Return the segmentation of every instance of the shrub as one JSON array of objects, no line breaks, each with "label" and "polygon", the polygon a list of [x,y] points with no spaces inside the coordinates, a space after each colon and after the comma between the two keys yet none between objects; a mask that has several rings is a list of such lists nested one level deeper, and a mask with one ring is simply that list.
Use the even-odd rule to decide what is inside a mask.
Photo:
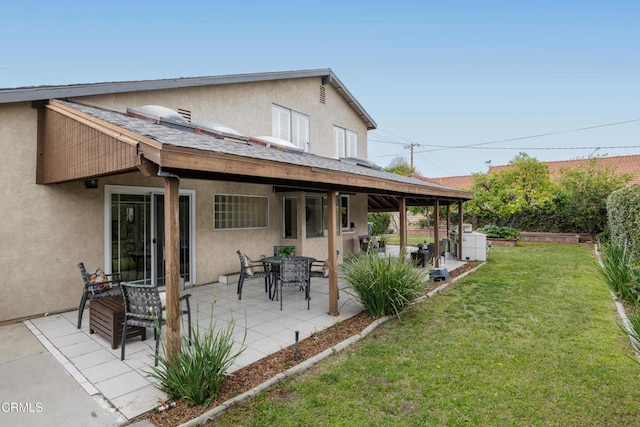
[{"label": "shrub", "polygon": [[427,281],[421,272],[412,264],[408,264],[395,257],[381,257],[376,253],[362,254],[358,256],[350,256],[341,268],[347,282],[351,285],[356,298],[360,301],[366,311],[371,315],[378,318],[391,314],[398,316],[424,288]]},{"label": "shrub", "polygon": [[626,239],[630,244],[628,249],[633,260],[640,260],[640,185],[637,184],[632,186],[621,189],[612,193],[607,199],[607,213],[610,236],[612,242],[622,246]]},{"label": "shrub", "polygon": [[235,321],[231,319],[226,325],[214,332],[215,323],[212,314],[209,327],[205,332],[201,332],[197,323],[193,329],[192,346],[188,346],[188,337],[182,336],[181,349],[178,359],[170,361],[163,355],[159,355],[159,367],[153,367],[148,376],[158,380],[159,384],[158,388],[174,400],[183,399],[190,405],[209,405],[218,394],[227,372],[235,360],[244,350],[244,341],[238,350],[233,351]]},{"label": "shrub", "polygon": [[372,223],[373,225],[371,233],[373,235],[379,235],[388,233],[391,217],[389,213],[385,212],[381,213],[368,213],[368,221]]},{"label": "shrub", "polygon": [[638,300],[637,274],[629,263],[629,258],[624,247],[613,243],[602,244],[603,257],[600,259],[599,268],[600,273],[603,279],[613,294],[619,299],[631,304],[636,304]]},{"label": "shrub", "polygon": [[640,308],[636,307],[628,316],[629,323],[628,328],[625,328],[625,332],[627,333],[631,340],[633,348],[638,353],[640,353]]},{"label": "shrub", "polygon": [[521,233],[516,229],[512,227],[492,225],[486,225],[476,231],[487,235],[487,237],[495,238],[512,239],[518,239]]}]

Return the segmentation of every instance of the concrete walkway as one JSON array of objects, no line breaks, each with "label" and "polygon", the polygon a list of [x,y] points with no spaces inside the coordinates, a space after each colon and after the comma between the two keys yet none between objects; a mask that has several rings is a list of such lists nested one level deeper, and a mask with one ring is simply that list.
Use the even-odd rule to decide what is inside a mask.
[{"label": "concrete walkway", "polygon": [[48,350],[39,342],[31,331],[21,322],[0,327],[0,393],[0,425],[5,426],[112,426],[119,425],[122,421],[106,402],[95,399],[87,393]]}]

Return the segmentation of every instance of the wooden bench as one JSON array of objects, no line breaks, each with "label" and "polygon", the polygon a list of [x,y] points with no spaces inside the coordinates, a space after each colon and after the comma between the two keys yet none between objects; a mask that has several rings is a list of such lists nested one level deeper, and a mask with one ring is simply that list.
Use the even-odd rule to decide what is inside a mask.
[{"label": "wooden bench", "polygon": [[[122,336],[125,309],[123,298],[119,296],[117,297],[111,297],[92,300],[90,303],[90,326],[89,330],[90,334],[97,333],[110,341],[112,349],[117,349],[120,343]],[[141,336],[142,340],[146,340],[146,328],[142,327],[129,327],[127,330],[127,339],[134,337]]]}]

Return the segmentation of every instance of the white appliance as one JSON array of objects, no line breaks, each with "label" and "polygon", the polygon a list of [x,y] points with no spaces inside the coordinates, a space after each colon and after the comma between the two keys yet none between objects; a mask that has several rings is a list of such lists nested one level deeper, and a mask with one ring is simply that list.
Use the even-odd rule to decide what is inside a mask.
[{"label": "white appliance", "polygon": [[462,233],[461,237],[462,241],[462,260],[473,261],[487,261],[487,250],[486,235],[482,233],[474,232]]}]

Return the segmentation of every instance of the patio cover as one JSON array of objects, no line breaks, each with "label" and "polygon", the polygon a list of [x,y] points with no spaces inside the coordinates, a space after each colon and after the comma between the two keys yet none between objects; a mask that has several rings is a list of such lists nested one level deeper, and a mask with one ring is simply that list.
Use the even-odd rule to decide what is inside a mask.
[{"label": "patio cover", "polygon": [[[337,265],[336,246],[336,199],[330,196],[340,193],[363,193],[368,195],[368,205],[371,212],[400,211],[401,248],[406,244],[406,207],[411,206],[435,206],[457,204],[461,214],[463,202],[472,198],[471,193],[359,165],[352,162],[327,158],[313,154],[270,148],[253,143],[245,139],[235,141],[200,132],[192,126],[161,120],[151,121],[106,109],[60,100],[51,100],[43,103],[33,103],[39,109],[38,124],[38,157],[36,183],[41,184],[52,184],[85,180],[139,170],[146,176],[162,176],[165,180],[165,216],[168,322],[168,349],[179,350],[179,253],[178,208],[179,178],[257,183],[308,191],[326,191],[328,203],[328,259],[331,266]],[[329,282],[329,313],[337,316],[337,271],[332,267]]]}]

